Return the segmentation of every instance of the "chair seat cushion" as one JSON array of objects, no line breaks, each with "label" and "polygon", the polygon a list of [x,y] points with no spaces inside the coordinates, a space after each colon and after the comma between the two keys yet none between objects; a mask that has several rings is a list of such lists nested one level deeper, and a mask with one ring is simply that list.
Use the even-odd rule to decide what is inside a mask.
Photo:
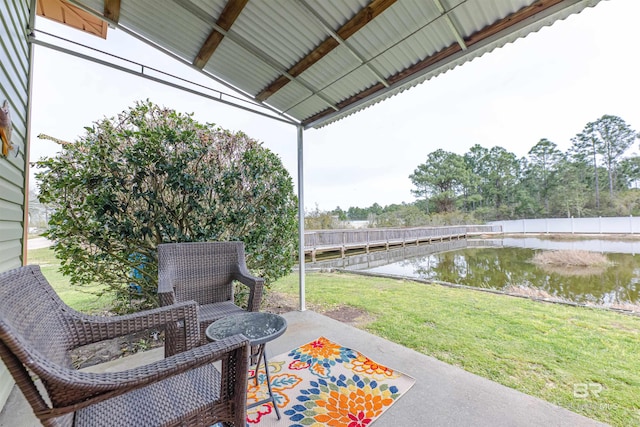
[{"label": "chair seat cushion", "polygon": [[207,326],[214,321],[232,314],[241,313],[245,311],[230,301],[209,304],[199,305],[198,310],[198,315],[200,323],[202,324],[206,323]]},{"label": "chair seat cushion", "polygon": [[[193,422],[197,419],[209,422],[217,421],[215,412],[211,404],[220,400],[220,374],[213,365],[205,365],[182,374],[176,375],[150,385],[90,406],[76,412],[75,426],[150,426],[202,424]],[[211,407],[210,412],[206,411],[207,406]],[[190,384],[185,388],[184,383]]]}]

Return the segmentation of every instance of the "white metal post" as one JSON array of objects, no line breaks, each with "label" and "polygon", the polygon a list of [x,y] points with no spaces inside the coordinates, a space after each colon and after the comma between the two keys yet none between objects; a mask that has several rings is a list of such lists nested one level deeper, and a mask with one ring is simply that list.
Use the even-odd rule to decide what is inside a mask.
[{"label": "white metal post", "polygon": [[303,143],[303,126],[298,126],[297,138],[298,154],[297,163],[298,161],[298,203],[299,237],[299,307],[300,311],[306,311],[305,298],[305,260],[304,233],[305,229],[304,224],[304,182]]}]

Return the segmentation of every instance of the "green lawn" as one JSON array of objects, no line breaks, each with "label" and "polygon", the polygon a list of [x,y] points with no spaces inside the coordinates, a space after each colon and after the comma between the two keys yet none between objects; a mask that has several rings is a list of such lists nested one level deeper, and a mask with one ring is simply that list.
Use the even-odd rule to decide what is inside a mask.
[{"label": "green lawn", "polygon": [[[363,327],[372,333],[487,378],[595,419],[619,426],[640,426],[640,318],[602,310],[551,304],[463,289],[456,289],[407,281],[334,273],[313,273],[306,276],[307,299],[310,303],[334,306],[345,304],[367,312],[374,320]],[[273,291],[294,295],[298,293],[297,275],[291,275],[272,286]]]},{"label": "green lawn", "polygon": [[[311,303],[329,307],[348,305],[366,312],[373,320],[363,327],[370,332],[487,378],[595,419],[619,426],[640,426],[640,318],[602,310],[551,304],[469,290],[422,284],[414,282],[336,273],[308,273],[306,280],[307,300]],[[57,271],[59,262],[48,248],[29,251],[29,263],[40,264],[45,275],[66,302],[80,311],[97,312],[109,309],[110,301],[107,297],[97,298],[94,294],[99,288],[86,289],[73,286]],[[272,285],[271,291],[298,296],[297,274],[291,274]]]},{"label": "green lawn", "polygon": [[74,286],[70,284],[69,278],[62,275],[59,270],[60,262],[54,255],[53,251],[48,248],[29,250],[27,258],[28,263],[40,265],[42,272],[64,302],[76,310],[88,313],[100,313],[109,310],[112,304],[112,299],[109,295],[99,296],[96,295],[103,289],[98,285],[86,287]]}]

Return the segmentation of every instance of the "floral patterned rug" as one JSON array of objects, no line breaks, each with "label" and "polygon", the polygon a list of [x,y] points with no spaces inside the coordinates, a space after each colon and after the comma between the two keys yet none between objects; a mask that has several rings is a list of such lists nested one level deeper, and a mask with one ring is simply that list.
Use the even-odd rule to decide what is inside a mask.
[{"label": "floral patterned rug", "polygon": [[[326,426],[364,427],[368,426],[405,393],[416,381],[409,376],[377,363],[360,353],[321,337],[309,343],[284,354],[272,357],[268,364],[273,393],[282,418],[278,421],[272,405],[268,403],[248,409],[247,426],[274,427],[286,426],[291,427]],[[255,386],[255,380],[249,379],[247,404],[260,401],[269,396],[263,367],[258,373],[259,386]],[[250,371],[248,375],[252,376],[254,372]]]}]

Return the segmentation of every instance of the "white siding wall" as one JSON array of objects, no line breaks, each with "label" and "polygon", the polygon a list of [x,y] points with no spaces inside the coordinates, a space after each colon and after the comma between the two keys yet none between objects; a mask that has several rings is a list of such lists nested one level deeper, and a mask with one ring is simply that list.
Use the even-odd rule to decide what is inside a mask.
[{"label": "white siding wall", "polygon": [[[29,19],[28,0],[2,0],[0,4],[0,107],[7,99],[13,124],[12,142],[19,147],[19,153],[17,157],[4,158],[0,156],[0,272],[21,266],[23,262],[23,249],[25,198],[26,153],[28,121],[28,105],[30,62],[30,49],[27,42],[27,31]],[[0,362],[0,409],[4,404],[13,384],[5,366]]]}]

